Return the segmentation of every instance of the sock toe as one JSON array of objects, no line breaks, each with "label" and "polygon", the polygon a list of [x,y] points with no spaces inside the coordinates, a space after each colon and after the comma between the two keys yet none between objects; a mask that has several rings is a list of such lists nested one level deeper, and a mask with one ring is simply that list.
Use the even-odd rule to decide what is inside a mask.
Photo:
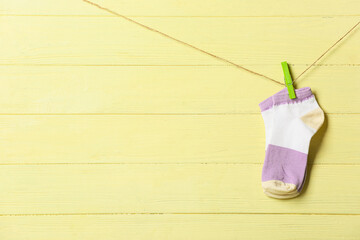
[{"label": "sock toe", "polygon": [[288,199],[296,197],[301,193],[297,192],[297,191],[290,194],[286,194],[282,195],[276,194],[269,192],[268,192],[264,190],[265,195],[267,195],[269,197],[279,199]]},{"label": "sock toe", "polygon": [[283,181],[277,180],[268,180],[270,181],[266,181],[262,182],[262,186],[265,191],[276,194],[287,194],[297,192],[297,188],[295,184],[289,183],[284,183]]}]

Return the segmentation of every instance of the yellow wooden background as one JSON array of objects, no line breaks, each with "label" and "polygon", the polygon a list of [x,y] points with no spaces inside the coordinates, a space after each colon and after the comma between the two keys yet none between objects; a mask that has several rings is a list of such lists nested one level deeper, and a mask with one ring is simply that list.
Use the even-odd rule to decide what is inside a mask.
[{"label": "yellow wooden background", "polygon": [[[355,31],[298,81],[297,88],[311,86],[326,115],[325,124],[312,141],[309,158],[309,181],[300,197],[290,200],[277,200],[266,197],[262,192],[260,181],[264,152],[264,129],[258,103],[282,88],[278,85],[219,61],[94,7],[80,0],[0,0],[0,240],[66,240],[169,239],[360,239],[360,30]],[[281,61],[288,60],[295,77],[360,19],[360,2],[356,0],[255,1],[155,0],[150,1],[94,0],[98,4],[229,60],[282,81]]]}]

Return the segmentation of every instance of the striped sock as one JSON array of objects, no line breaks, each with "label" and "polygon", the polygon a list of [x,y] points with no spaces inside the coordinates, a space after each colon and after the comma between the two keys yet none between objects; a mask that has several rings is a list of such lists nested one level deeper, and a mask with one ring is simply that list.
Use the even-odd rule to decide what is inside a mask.
[{"label": "striped sock", "polygon": [[295,90],[297,98],[292,100],[290,99],[286,88],[270,97],[259,104],[265,125],[266,143],[265,151],[266,149],[265,159],[262,172],[262,186],[266,195],[276,198],[289,198],[296,197],[301,191],[305,181],[306,173],[307,159],[310,141],[312,137],[322,125],[324,120],[324,114],[311,91],[308,87]]}]

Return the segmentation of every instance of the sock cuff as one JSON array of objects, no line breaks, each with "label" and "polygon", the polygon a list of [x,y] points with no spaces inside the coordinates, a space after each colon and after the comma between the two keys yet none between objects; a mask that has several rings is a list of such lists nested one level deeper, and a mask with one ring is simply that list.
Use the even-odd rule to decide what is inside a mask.
[{"label": "sock cuff", "polygon": [[310,88],[311,87],[306,87],[298,89],[295,89],[296,97],[295,99],[290,99],[289,97],[287,88],[285,86],[285,88],[266,99],[259,104],[259,106],[262,112],[267,110],[271,108],[275,105],[286,104],[294,103],[303,101],[314,96]]}]

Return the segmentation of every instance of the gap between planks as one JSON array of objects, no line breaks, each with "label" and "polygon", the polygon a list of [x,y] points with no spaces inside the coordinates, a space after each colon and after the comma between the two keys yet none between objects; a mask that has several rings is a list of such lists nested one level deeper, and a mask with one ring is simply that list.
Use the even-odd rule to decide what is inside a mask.
[{"label": "gap between planks", "polygon": [[[133,162],[135,163],[127,162],[84,162],[80,163],[68,162],[56,162],[52,163],[40,162],[24,163],[18,162],[16,163],[0,163],[0,166],[21,166],[56,165],[261,165],[264,163],[260,162],[256,163],[236,162],[180,162],[170,163],[168,162]],[[314,166],[359,166],[360,164],[352,163],[310,163],[307,165]]]},{"label": "gap between planks", "polygon": [[[34,64],[28,63],[25,64],[21,63],[0,63],[0,66],[26,66],[49,67],[104,67],[233,67],[228,64],[59,64],[53,63],[49,64],[43,63],[32,63]],[[315,64],[312,66],[323,67],[335,67],[339,66],[356,67],[360,67],[360,64],[355,63],[347,64],[349,63],[339,64],[333,64]],[[278,66],[278,64],[256,64],[250,63],[252,64],[242,64],[245,66]],[[298,64],[287,64],[293,67],[298,66],[308,66],[312,64],[302,64],[296,63]]]},{"label": "gap between planks", "polygon": [[[360,16],[360,14],[338,14],[336,15],[279,15],[265,16],[259,15],[255,16],[251,15],[242,15],[222,16],[200,15],[168,15],[170,16],[162,15],[126,15],[126,17],[132,17],[137,18],[135,17],[148,18],[324,18],[347,17],[356,17]],[[106,18],[116,18],[116,16],[108,15],[87,15],[65,14],[57,14],[59,15],[53,14],[0,14],[0,16],[9,17],[83,17]]]},{"label": "gap between planks", "polygon": [[201,213],[179,212],[141,212],[135,213],[127,212],[129,213],[121,212],[112,212],[114,213],[108,212],[110,213],[51,213],[29,214],[0,214],[0,217],[17,217],[30,216],[28,217],[37,216],[78,216],[101,215],[156,215],[307,215],[330,216],[360,216],[360,214],[342,213],[268,213],[246,212],[231,212],[227,213],[223,212],[205,212]]},{"label": "gap between planks", "polygon": [[[219,112],[217,113],[187,113],[183,112],[185,113],[0,113],[0,116],[211,116],[234,115],[261,115],[261,113],[259,112],[252,112],[224,113]],[[359,115],[360,113],[358,112],[346,112],[336,113],[326,112],[325,115]]]}]

